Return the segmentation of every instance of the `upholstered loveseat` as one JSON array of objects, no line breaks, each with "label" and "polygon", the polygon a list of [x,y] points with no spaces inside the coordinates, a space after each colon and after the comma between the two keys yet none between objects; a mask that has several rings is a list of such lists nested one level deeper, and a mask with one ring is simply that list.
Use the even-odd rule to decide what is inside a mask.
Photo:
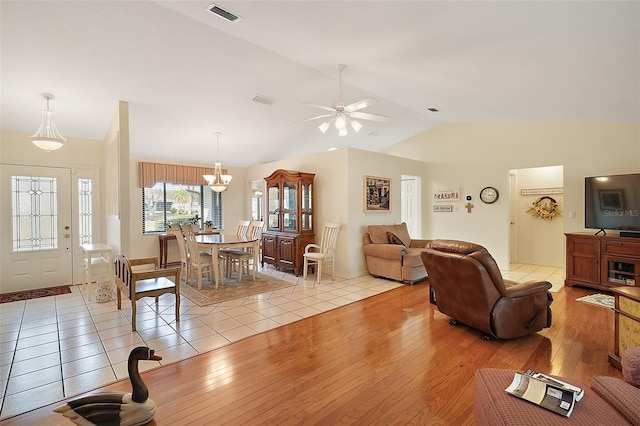
[{"label": "upholstered loveseat", "polygon": [[363,237],[363,248],[369,273],[374,276],[378,276],[408,283],[413,283],[425,279],[427,274],[423,263],[420,254],[430,240],[411,239],[405,222],[400,224],[388,225],[370,225]]},{"label": "upholstered loveseat", "polygon": [[622,373],[625,380],[610,376],[594,376],[589,387],[578,381],[563,377],[561,379],[574,385],[585,389],[585,395],[575,406],[570,418],[565,418],[528,402],[519,399],[506,393],[505,388],[513,381],[514,371],[505,369],[483,368],[477,370],[475,375],[474,412],[475,423],[479,426],[526,425],[534,426],[558,424],[593,425],[640,425],[640,347],[626,349],[622,356]]}]

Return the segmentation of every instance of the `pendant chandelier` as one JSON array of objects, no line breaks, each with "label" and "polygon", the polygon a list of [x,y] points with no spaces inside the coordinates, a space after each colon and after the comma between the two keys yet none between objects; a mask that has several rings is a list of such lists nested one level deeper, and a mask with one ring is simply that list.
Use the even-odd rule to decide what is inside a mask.
[{"label": "pendant chandelier", "polygon": [[227,174],[222,174],[221,164],[219,161],[219,140],[221,133],[216,131],[217,139],[217,146],[216,161],[214,164],[214,175],[203,175],[203,178],[207,181],[207,185],[215,192],[221,192],[226,191],[231,180],[232,180],[232,176]]},{"label": "pendant chandelier", "polygon": [[43,115],[40,126],[34,135],[30,137],[31,141],[38,147],[44,150],[49,151],[57,150],[63,146],[66,140],[59,132],[56,127],[52,117],[52,113],[49,109],[49,100],[54,98],[54,96],[50,94],[45,94],[41,95],[46,99],[46,110],[41,111]]}]

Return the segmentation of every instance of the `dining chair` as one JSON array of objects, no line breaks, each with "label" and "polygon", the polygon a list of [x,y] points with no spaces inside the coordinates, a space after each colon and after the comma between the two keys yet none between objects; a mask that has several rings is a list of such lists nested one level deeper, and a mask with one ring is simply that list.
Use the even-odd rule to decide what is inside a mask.
[{"label": "dining chair", "polygon": [[339,223],[331,223],[325,223],[320,245],[314,244],[308,244],[305,248],[303,270],[303,279],[307,279],[308,267],[314,265],[316,270],[316,283],[320,283],[323,266],[330,263],[332,270],[332,281],[335,280],[335,268],[334,261],[338,235],[340,227]]},{"label": "dining chair", "polygon": [[[137,300],[146,297],[155,297],[156,304],[158,306],[159,296],[166,293],[173,293],[175,296],[175,311],[176,321],[180,320],[179,316],[180,298],[180,282],[181,268],[177,267],[173,268],[158,268],[158,257],[135,259],[129,259],[123,255],[117,255],[115,262],[115,273],[117,289],[117,308],[121,310],[121,305],[122,293],[126,297],[130,299],[132,308],[132,317],[131,319],[132,331],[136,331],[136,310]],[[132,267],[142,269],[133,271]]]},{"label": "dining chair", "polygon": [[255,251],[259,250],[260,242],[265,225],[265,221],[251,221],[246,236],[251,239],[256,239],[257,243],[252,247],[248,247],[243,250],[229,250],[226,254],[226,266],[227,276],[230,276],[233,268],[237,265],[238,277],[238,282],[241,281],[243,273],[246,269],[246,274],[249,275],[249,266],[252,265],[252,272],[253,280],[255,281],[257,266],[254,261],[255,257]]},{"label": "dining chair", "polygon": [[181,279],[183,274],[184,276],[185,283],[188,283],[190,280],[190,267],[189,254],[186,245],[187,244],[185,234],[180,230],[175,230],[174,233],[176,237],[177,242],[180,254],[181,262]]},{"label": "dining chair", "polygon": [[[186,240],[186,246],[190,268],[196,270],[197,274],[197,281],[199,291],[202,287],[202,275],[206,273],[209,280],[211,281],[211,272],[215,271],[212,257],[211,254],[205,253],[201,251],[201,247],[197,243],[193,232],[189,231],[185,232]],[[217,288],[217,282],[216,284],[216,290]]]},{"label": "dining chair", "polygon": [[[231,252],[237,252],[240,250],[230,249],[226,249],[224,248],[219,250],[219,254],[222,262],[224,264],[222,270],[228,271],[230,266],[228,254]],[[238,225],[236,231],[236,236],[246,236],[249,229],[251,222],[250,220],[242,220],[242,219],[238,221]],[[226,273],[227,277],[230,274]]]}]

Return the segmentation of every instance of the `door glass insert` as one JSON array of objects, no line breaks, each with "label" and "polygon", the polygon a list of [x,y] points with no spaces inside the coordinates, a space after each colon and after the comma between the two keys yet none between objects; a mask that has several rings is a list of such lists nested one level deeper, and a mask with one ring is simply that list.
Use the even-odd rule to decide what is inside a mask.
[{"label": "door glass insert", "polygon": [[92,179],[88,178],[79,178],[78,183],[79,211],[79,244],[87,244],[92,243],[92,222],[93,218],[92,213],[92,199],[93,195],[92,186]]},{"label": "door glass insert", "polygon": [[57,198],[57,180],[53,177],[25,176],[11,176],[12,200],[12,251],[28,251],[52,249],[58,249],[57,223],[58,219]]}]

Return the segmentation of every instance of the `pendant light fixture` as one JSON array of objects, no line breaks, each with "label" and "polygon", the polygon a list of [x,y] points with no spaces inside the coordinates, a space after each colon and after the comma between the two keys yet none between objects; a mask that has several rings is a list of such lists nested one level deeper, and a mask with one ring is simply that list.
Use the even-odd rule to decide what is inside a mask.
[{"label": "pendant light fixture", "polygon": [[203,175],[203,178],[207,181],[207,185],[215,192],[222,192],[227,190],[229,184],[232,179],[232,176],[227,174],[222,174],[221,164],[219,161],[219,139],[222,132],[216,132],[217,138],[217,146],[216,161],[214,164],[214,175]]},{"label": "pendant light fixture", "polygon": [[43,115],[40,126],[34,135],[30,137],[31,141],[38,147],[44,150],[49,151],[57,150],[63,146],[66,140],[59,132],[56,127],[52,117],[52,113],[49,109],[49,101],[55,97],[51,94],[46,93],[41,95],[46,99],[46,110],[41,111]]}]

